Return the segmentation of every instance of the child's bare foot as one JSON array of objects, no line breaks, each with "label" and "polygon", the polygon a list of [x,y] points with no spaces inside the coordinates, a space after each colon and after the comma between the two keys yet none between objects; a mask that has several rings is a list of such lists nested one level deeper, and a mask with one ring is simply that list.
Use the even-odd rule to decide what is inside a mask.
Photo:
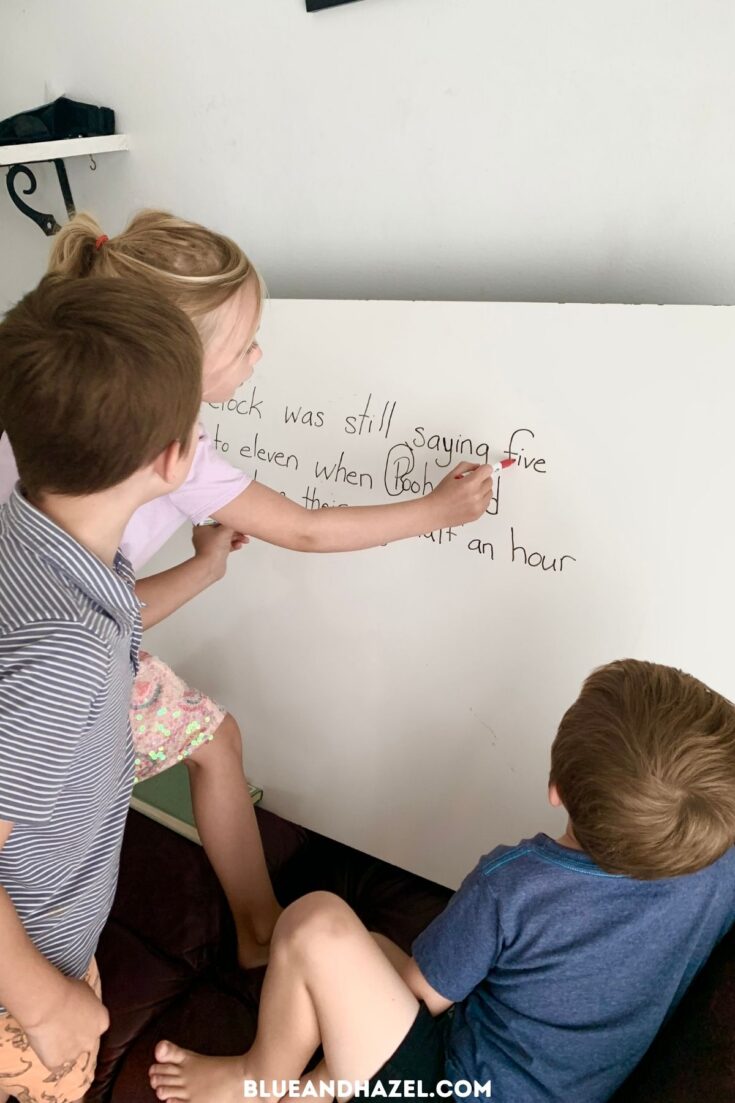
[{"label": "child's bare foot", "polygon": [[243,1096],[243,1082],[246,1074],[243,1057],[205,1057],[179,1047],[168,1041],[161,1041],[155,1048],[156,1063],[149,1068],[149,1080],[158,1099],[176,1103],[241,1103]]}]

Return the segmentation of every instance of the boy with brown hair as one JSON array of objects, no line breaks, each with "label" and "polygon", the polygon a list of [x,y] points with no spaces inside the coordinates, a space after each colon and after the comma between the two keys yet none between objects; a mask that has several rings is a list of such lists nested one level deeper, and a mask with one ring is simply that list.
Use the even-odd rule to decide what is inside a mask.
[{"label": "boy with brown hair", "polygon": [[179,486],[187,474],[197,441],[194,429],[201,398],[201,344],[190,320],[154,290],[120,278],[84,282],[48,277],[8,313],[0,328],[0,418],[18,458],[20,482],[0,513],[0,1029],[0,1102],[12,1094],[27,1103],[70,1103],[83,1095],[92,1079],[99,1038],[108,1025],[93,954],[114,895],[122,833],[133,782],[133,754],[127,713],[140,639],[140,609],[130,565],[117,550],[123,530],[135,508]]},{"label": "boy with brown hair", "polygon": [[262,996],[257,1037],[249,1053],[237,1058],[204,1058],[161,1041],[149,1077],[160,1099],[190,1103],[229,1103],[247,1097],[284,1095],[321,1043],[325,1059],[292,1093],[318,1095],[322,1091],[409,1099],[421,1095],[491,1098],[502,1103],[604,1103],[635,1066],[735,917],[735,715],[733,705],[688,674],[652,663],[624,660],[594,671],[565,715],[553,745],[549,799],[570,814],[566,832],[556,841],[541,833],[513,847],[500,846],[483,858],[436,920],[417,938],[410,958],[385,938],[371,936],[344,902],[323,892],[298,900],[277,923]]}]

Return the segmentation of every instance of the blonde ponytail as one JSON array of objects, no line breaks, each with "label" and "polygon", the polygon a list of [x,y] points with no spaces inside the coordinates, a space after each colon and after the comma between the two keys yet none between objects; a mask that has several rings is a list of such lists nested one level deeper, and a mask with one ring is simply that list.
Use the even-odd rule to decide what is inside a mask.
[{"label": "blonde ponytail", "polygon": [[[73,277],[81,277],[89,275],[98,261],[96,243],[102,235],[102,231],[93,217],[86,213],[78,214],[54,237],[48,267],[49,273]],[[96,274],[111,274],[100,271]]]},{"label": "blonde ponytail", "polygon": [[205,319],[233,295],[252,275],[256,282],[259,304],[265,293],[262,281],[245,253],[235,242],[196,223],[185,221],[165,212],[147,209],[139,213],[119,235],[107,239],[95,219],[87,213],[78,214],[54,237],[48,272],[74,278],[93,276],[124,276],[153,285],[193,319],[205,343],[212,330]]}]

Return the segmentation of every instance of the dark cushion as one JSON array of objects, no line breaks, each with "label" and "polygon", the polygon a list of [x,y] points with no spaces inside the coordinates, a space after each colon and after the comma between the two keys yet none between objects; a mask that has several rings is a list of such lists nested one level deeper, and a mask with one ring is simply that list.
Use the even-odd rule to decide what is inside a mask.
[{"label": "dark cushion", "polygon": [[[110,919],[120,923],[169,956],[187,963],[197,971],[207,966],[212,948],[221,939],[224,899],[218,881],[201,847],[142,815],[131,811],[125,831],[117,892]],[[271,876],[277,882],[280,872],[306,843],[308,836],[306,831],[262,809],[255,809]]]},{"label": "dark cushion", "polygon": [[130,1047],[147,1025],[156,1019],[176,999],[189,991],[196,978],[195,972],[186,963],[167,956],[151,946],[117,922],[111,920],[104,930],[98,949],[97,958],[103,983],[103,999],[110,1013],[110,1027],[102,1042],[97,1064],[95,1080],[86,1097],[88,1101],[105,1099],[118,1067]]},{"label": "dark cushion", "polygon": [[334,892],[349,904],[368,928],[386,935],[408,952],[414,939],[443,909],[451,896],[450,890],[351,848],[312,833],[299,870],[292,870],[290,881],[294,897],[318,890]]},{"label": "dark cushion", "polygon": [[[153,1103],[157,1099],[148,1084],[148,1069],[154,1058],[154,1047],[160,1039],[169,1038],[186,1047],[210,1055],[228,1056],[244,1052],[254,1039],[257,1022],[257,1000],[247,1000],[233,991],[222,987],[210,977],[194,983],[187,993],[186,997],[175,1002],[153,1023],[148,1025],[131,1046],[110,1095],[101,1097],[111,1099],[112,1103]],[[203,1023],[210,1024],[210,1029],[202,1030]]]},{"label": "dark cushion", "polygon": [[[236,968],[234,931],[224,896],[202,848],[136,812],[130,812],[122,849],[118,887],[111,915],[101,937],[97,955],[103,986],[103,998],[110,1013],[111,1025],[102,1042],[94,1083],[87,1094],[87,1103],[100,1103],[108,1097],[120,1066],[138,1037],[180,998],[187,998],[207,972],[218,971],[220,986],[232,977],[241,1003],[254,980]],[[308,832],[262,809],[255,810],[276,890],[289,864],[306,845]],[[191,1002],[192,1014],[202,1025],[195,1047],[205,1050],[220,1037],[220,1024]],[[248,1002],[257,1008],[257,987]]]}]

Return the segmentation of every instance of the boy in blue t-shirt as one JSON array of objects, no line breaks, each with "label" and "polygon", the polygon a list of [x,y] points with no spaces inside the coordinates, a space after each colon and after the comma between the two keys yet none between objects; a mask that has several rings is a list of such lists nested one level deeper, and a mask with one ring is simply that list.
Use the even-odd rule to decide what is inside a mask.
[{"label": "boy in blue t-shirt", "polygon": [[661,665],[625,659],[593,672],[563,719],[552,748],[549,798],[570,815],[566,833],[556,841],[541,833],[513,847],[499,846],[480,861],[441,914],[415,942],[411,959],[385,939],[370,936],[346,903],[320,892],[297,901],[281,917],[274,936],[255,1042],[248,1053],[238,1058],[205,1058],[160,1042],[150,1079],[160,1099],[223,1103],[245,1096],[284,1095],[321,1043],[325,1059],[299,1086],[300,1094],[320,1094],[320,1083],[331,1082],[341,1099],[358,1091],[404,1098],[431,1093],[517,1103],[604,1103],[633,1069],[735,917],[735,707],[693,677]]}]

